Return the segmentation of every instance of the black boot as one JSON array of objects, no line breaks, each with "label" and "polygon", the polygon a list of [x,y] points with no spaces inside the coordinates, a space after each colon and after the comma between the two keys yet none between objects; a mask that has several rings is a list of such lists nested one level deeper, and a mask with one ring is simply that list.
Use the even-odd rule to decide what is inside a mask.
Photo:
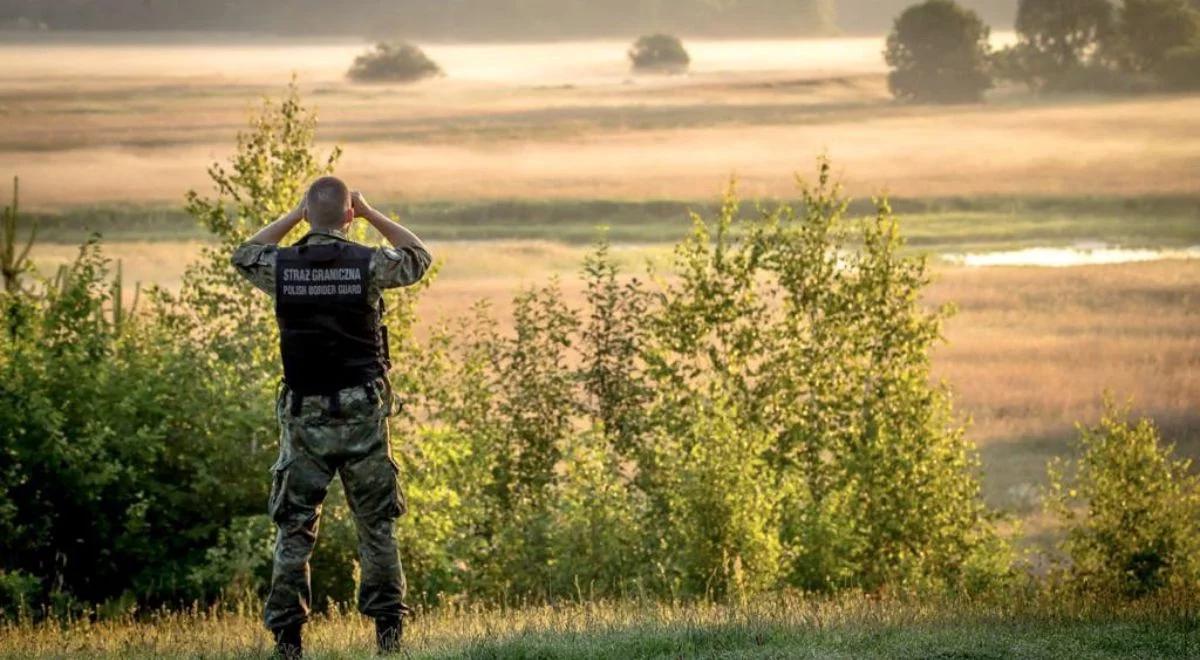
[{"label": "black boot", "polygon": [[302,633],[302,624],[293,624],[293,625],[272,630],[276,644],[274,657],[280,660],[300,660],[303,654]]},{"label": "black boot", "polygon": [[385,655],[397,653],[401,650],[401,640],[403,633],[403,617],[382,617],[376,619],[376,636],[379,653]]}]

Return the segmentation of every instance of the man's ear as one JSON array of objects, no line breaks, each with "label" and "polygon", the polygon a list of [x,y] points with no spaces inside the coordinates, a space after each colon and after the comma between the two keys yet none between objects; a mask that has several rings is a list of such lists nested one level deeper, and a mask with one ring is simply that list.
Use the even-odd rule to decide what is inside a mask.
[{"label": "man's ear", "polygon": [[345,210],[344,215],[343,227],[347,227],[352,223],[355,218],[354,210],[351,208]]}]

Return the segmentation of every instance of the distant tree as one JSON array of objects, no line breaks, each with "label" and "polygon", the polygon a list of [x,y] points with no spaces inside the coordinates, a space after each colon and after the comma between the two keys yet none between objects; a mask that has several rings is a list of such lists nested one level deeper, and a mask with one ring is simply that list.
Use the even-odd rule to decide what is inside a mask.
[{"label": "distant tree", "polygon": [[671,35],[661,34],[654,34],[639,38],[628,52],[628,56],[631,62],[633,70],[639,72],[654,73],[677,74],[686,72],[690,65],[690,57],[679,38]]},{"label": "distant tree", "polygon": [[1168,89],[1183,91],[1200,90],[1200,43],[1175,48],[1167,52],[1162,61],[1156,69],[1157,76]]},{"label": "distant tree", "polygon": [[980,100],[984,91],[991,87],[989,29],[975,12],[965,9],[952,0],[928,0],[905,10],[895,21],[894,29],[888,37],[885,59],[892,68],[888,81],[892,93],[900,100],[948,103],[972,102]]},{"label": "distant tree", "polygon": [[357,57],[347,76],[352,80],[362,82],[411,82],[442,74],[441,68],[434,62],[418,47],[405,43],[392,44],[379,42],[373,50]]},{"label": "distant tree", "polygon": [[1105,44],[1111,39],[1114,28],[1113,5],[1107,0],[1020,0],[1016,23],[1018,43],[996,53],[993,58],[994,71],[997,77],[1024,83],[1035,89],[1063,89],[1084,86],[1110,76],[1100,62]]},{"label": "distant tree", "polygon": [[1055,70],[1062,71],[1081,65],[1095,52],[1102,40],[1109,36],[1113,28],[1114,16],[1112,4],[1107,0],[1021,0],[1018,9],[1016,28],[1021,41],[1028,44],[1044,55]]},{"label": "distant tree", "polygon": [[1151,72],[1161,65],[1170,51],[1200,41],[1200,12],[1187,0],[1125,0],[1119,11],[1116,48],[1121,54],[1122,63],[1132,71]]}]

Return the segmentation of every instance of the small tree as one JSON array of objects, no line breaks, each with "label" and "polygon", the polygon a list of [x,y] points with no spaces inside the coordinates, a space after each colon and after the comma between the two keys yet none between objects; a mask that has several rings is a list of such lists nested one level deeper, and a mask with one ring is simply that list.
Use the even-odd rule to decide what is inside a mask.
[{"label": "small tree", "polygon": [[357,82],[413,82],[427,78],[442,75],[443,70],[418,47],[407,43],[390,44],[381,42],[372,50],[357,57],[352,67],[347,74],[350,79]]},{"label": "small tree", "polygon": [[4,208],[0,234],[0,275],[3,279],[3,291],[14,295],[20,291],[20,276],[32,267],[28,255],[36,240],[38,225],[33,224],[28,238],[23,246],[18,246],[17,233],[20,215],[19,210],[19,180],[14,176],[13,185],[12,204]]},{"label": "small tree", "polygon": [[978,101],[993,84],[989,69],[989,29],[975,12],[965,9],[952,0],[927,0],[906,10],[896,19],[894,28],[887,40],[885,59],[892,68],[889,78],[889,88],[898,99],[909,101],[956,103]]},{"label": "small tree", "polygon": [[1141,72],[1152,72],[1164,62],[1168,53],[1174,49],[1187,46],[1200,40],[1200,11],[1191,7],[1186,0],[1125,0],[1119,11],[1118,32],[1114,49],[1120,53],[1123,64],[1130,70]]},{"label": "small tree", "polygon": [[1047,506],[1064,520],[1068,534],[1063,546],[1071,561],[1070,576],[1082,588],[1139,596],[1169,585],[1188,588],[1200,586],[1200,483],[1189,471],[1190,462],[1173,457],[1173,446],[1164,446],[1154,425],[1146,418],[1130,423],[1128,407],[1116,407],[1110,399],[1098,426],[1080,428],[1079,457],[1071,462],[1055,461],[1049,468],[1051,485]]},{"label": "small tree", "polygon": [[663,34],[654,34],[639,38],[627,53],[635,72],[670,74],[686,73],[690,65],[690,57],[679,38],[671,35]]}]

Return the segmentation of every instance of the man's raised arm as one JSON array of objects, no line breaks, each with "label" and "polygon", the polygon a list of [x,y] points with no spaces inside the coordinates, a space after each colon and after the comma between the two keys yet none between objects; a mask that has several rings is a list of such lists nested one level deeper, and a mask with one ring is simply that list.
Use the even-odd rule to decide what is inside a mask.
[{"label": "man's raised arm", "polygon": [[428,253],[428,249],[418,237],[406,228],[370,206],[360,192],[354,191],[352,195],[352,205],[356,216],[366,219],[374,228],[380,232],[389,243],[398,249],[417,249]]},{"label": "man's raised arm", "polygon": [[294,209],[265,227],[249,239],[249,243],[261,245],[276,245],[300,222],[306,218],[306,203],[303,199]]},{"label": "man's raised arm", "polygon": [[415,234],[370,206],[360,192],[353,192],[351,197],[354,216],[364,218],[383,235],[394,248],[381,250],[373,265],[373,271],[377,285],[383,289],[412,285],[419,281],[428,270],[432,262],[432,257],[428,249]]},{"label": "man's raised arm", "polygon": [[270,295],[274,295],[275,258],[276,246],[297,224],[306,218],[306,203],[302,201],[294,209],[265,227],[237,248],[231,256],[231,261],[236,270],[256,287]]}]

